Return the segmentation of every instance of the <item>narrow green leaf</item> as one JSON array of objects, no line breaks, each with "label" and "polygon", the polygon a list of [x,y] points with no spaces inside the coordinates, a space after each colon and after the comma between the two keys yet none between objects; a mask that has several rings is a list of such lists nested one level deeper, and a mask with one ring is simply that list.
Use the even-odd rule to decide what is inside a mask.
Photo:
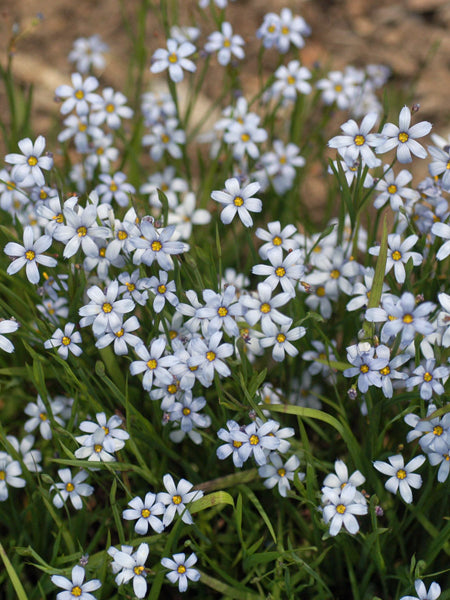
[{"label": "narrow green leaf", "polygon": [[9,577],[19,600],[28,600],[27,595],[14,568],[7,555],[1,543],[0,544],[0,556],[4,563]]},{"label": "narrow green leaf", "polygon": [[193,502],[189,506],[189,511],[192,513],[200,512],[204,510],[220,504],[226,504],[230,505],[234,507],[234,501],[231,495],[224,491],[218,491],[207,495]]}]

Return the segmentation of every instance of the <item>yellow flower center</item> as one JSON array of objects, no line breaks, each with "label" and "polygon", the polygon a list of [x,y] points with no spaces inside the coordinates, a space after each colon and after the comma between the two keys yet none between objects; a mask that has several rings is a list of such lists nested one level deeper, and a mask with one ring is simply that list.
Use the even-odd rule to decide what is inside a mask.
[{"label": "yellow flower center", "polygon": [[256,434],[252,434],[250,437],[249,442],[252,445],[257,445],[259,442],[259,438]]},{"label": "yellow flower center", "polygon": [[325,290],[324,286],[319,286],[316,291],[316,295],[320,297],[326,296],[325,295]]},{"label": "yellow flower center", "polygon": [[295,79],[292,75],[288,76],[287,81],[287,82],[289,85],[293,85],[294,84],[296,80]]},{"label": "yellow flower center", "polygon": [[337,505],[336,510],[339,514],[344,514],[346,510],[346,506],[342,504],[338,504],[340,505]]},{"label": "yellow flower center", "polygon": [[177,392],[177,385],[173,384],[169,384],[167,388],[168,393],[173,395],[174,394]]},{"label": "yellow flower center", "polygon": [[361,373],[365,374],[370,371],[369,370],[369,369],[368,365],[364,364],[362,366],[361,364],[360,371]]},{"label": "yellow flower center", "polygon": [[209,362],[215,361],[216,355],[213,351],[209,351],[206,353],[206,357]]},{"label": "yellow flower center", "polygon": [[71,342],[71,341],[70,337],[66,336],[63,336],[62,340],[62,344],[65,346],[68,346]]},{"label": "yellow flower center", "polygon": [[341,92],[343,89],[342,85],[338,84],[337,83],[334,87],[334,90],[337,92]]},{"label": "yellow flower center", "polygon": [[238,207],[242,206],[244,203],[244,201],[242,197],[238,196],[236,196],[233,201],[234,205]]},{"label": "yellow flower center", "polygon": [[0,470],[0,481],[5,481],[6,479],[6,472],[4,470]]},{"label": "yellow flower center", "polygon": [[105,110],[110,113],[114,112],[115,107],[114,104],[110,103],[106,105]]},{"label": "yellow flower center", "polygon": [[282,155],[279,159],[280,164],[286,164],[287,160],[286,156]]},{"label": "yellow flower center", "polygon": [[123,230],[119,230],[117,234],[118,239],[122,241],[126,239],[128,236],[127,232]]},{"label": "yellow flower center", "polygon": [[135,285],[135,284],[130,282],[126,282],[125,284],[127,288],[128,291],[134,291],[136,286]]},{"label": "yellow flower center", "polygon": [[397,191],[397,186],[394,184],[392,184],[388,186],[387,190],[389,193],[390,194],[395,194]]},{"label": "yellow flower center", "polygon": [[35,252],[33,250],[29,250],[25,252],[25,258],[30,261],[34,260],[35,258]]},{"label": "yellow flower center", "polygon": [[68,492],[72,492],[75,488],[75,487],[72,482],[68,482],[65,487],[66,491]]},{"label": "yellow flower center", "polygon": [[407,476],[407,474],[405,470],[403,469],[399,469],[396,474],[397,478],[401,480],[405,479]]},{"label": "yellow flower center", "polygon": [[240,448],[242,446],[242,442],[240,441],[234,440],[233,442],[233,446],[236,448]]},{"label": "yellow flower center", "polygon": [[280,278],[284,276],[285,276],[286,272],[285,268],[280,266],[275,271],[276,276],[278,276]]},{"label": "yellow flower center", "polygon": [[85,123],[81,122],[78,124],[78,128],[79,132],[83,132],[86,131],[87,127],[87,125]]},{"label": "yellow flower center", "polygon": [[75,597],[80,597],[82,593],[82,590],[80,586],[74,586],[71,591],[71,594]]},{"label": "yellow flower center", "polygon": [[433,378],[432,374],[431,374],[428,372],[426,372],[423,376],[423,380],[426,382],[430,382]]},{"label": "yellow flower center", "polygon": [[46,421],[48,417],[47,417],[46,413],[41,412],[39,416],[42,421]]},{"label": "yellow flower center", "polygon": [[272,240],[273,245],[276,246],[280,246],[282,244],[282,240],[281,237],[277,236],[275,236]]},{"label": "yellow flower center", "polygon": [[167,289],[165,285],[163,284],[162,284],[158,286],[157,291],[161,294],[162,294],[166,293]]},{"label": "yellow flower center", "polygon": [[161,242],[160,242],[156,240],[152,242],[151,247],[152,251],[157,252],[158,252],[161,250],[162,246]]},{"label": "yellow flower center", "polygon": [[124,334],[124,330],[122,327],[121,329],[116,332],[115,331],[115,335],[117,338],[121,338]]},{"label": "yellow flower center", "polygon": [[231,41],[227,38],[225,38],[223,42],[223,46],[226,48],[229,48],[231,45]]},{"label": "yellow flower center", "polygon": [[283,468],[279,468],[277,471],[277,472],[280,477],[284,477],[286,474],[286,470]]},{"label": "yellow flower center", "polygon": [[94,445],[94,450],[96,453],[100,453],[102,451],[103,447],[101,444],[98,444]]},{"label": "yellow flower center", "polygon": [[390,374],[391,370],[389,366],[387,366],[385,367],[379,371],[381,375],[385,376]]},{"label": "yellow flower center", "polygon": [[276,29],[275,25],[271,24],[273,25],[270,25],[267,29],[268,33],[274,33]]},{"label": "yellow flower center", "polygon": [[178,58],[176,54],[175,53],[171,53],[168,58],[169,62],[173,64],[177,62]]},{"label": "yellow flower center", "polygon": [[144,518],[148,518],[151,514],[150,510],[146,508],[143,508],[141,512],[141,516]]},{"label": "yellow flower center", "polygon": [[365,139],[363,135],[356,135],[354,139],[354,141],[357,146],[361,146],[365,143]]},{"label": "yellow flower center", "polygon": [[286,336],[284,334],[280,333],[276,336],[276,340],[278,343],[282,343],[285,342],[286,338]]},{"label": "yellow flower center", "polygon": [[403,316],[403,319],[402,319],[404,323],[409,324],[413,322],[413,316],[411,314],[407,314]]},{"label": "yellow flower center", "polygon": [[241,139],[243,142],[247,142],[251,139],[250,138],[249,134],[245,133],[241,135]]},{"label": "yellow flower center", "polygon": [[164,144],[168,144],[170,140],[170,137],[166,134],[162,134],[161,136],[161,140]]},{"label": "yellow flower center", "polygon": [[220,317],[225,317],[228,313],[228,311],[226,307],[223,306],[218,308],[217,312]]},{"label": "yellow flower center", "polygon": [[174,495],[172,498],[173,503],[177,505],[181,504],[182,500],[181,496],[179,495]]},{"label": "yellow flower center", "polygon": [[63,217],[62,213],[58,213],[58,214],[52,217],[52,220],[54,220],[58,223],[63,223]]},{"label": "yellow flower center", "polygon": [[409,139],[409,135],[405,132],[401,132],[400,134],[399,132],[398,138],[401,143],[405,143]]},{"label": "yellow flower center", "polygon": [[99,256],[101,257],[105,257],[106,255],[106,249],[107,248],[103,247],[99,249]]},{"label": "yellow flower center", "polygon": [[284,26],[281,29],[281,33],[284,35],[290,34],[288,33],[290,32],[289,27],[285,26]]},{"label": "yellow flower center", "polygon": [[438,425],[433,428],[433,434],[437,436],[441,436],[442,435],[444,430],[443,430],[442,426]]},{"label": "yellow flower center", "polygon": [[269,311],[270,313],[271,308],[270,304],[266,303],[262,303],[260,307],[260,311],[264,314],[267,314]]},{"label": "yellow flower center", "polygon": [[144,566],[135,566],[133,570],[136,575],[141,575],[144,570]]},{"label": "yellow flower center", "polygon": [[401,253],[397,250],[395,250],[392,254],[392,259],[396,261],[400,260],[402,257]]},{"label": "yellow flower center", "polygon": [[330,274],[331,278],[335,279],[339,278],[340,274],[340,271],[336,269],[333,269]]},{"label": "yellow flower center", "polygon": [[115,192],[119,189],[118,188],[117,184],[113,181],[113,183],[112,181],[110,185],[109,188],[110,186],[110,190],[111,192]]},{"label": "yellow flower center", "polygon": [[111,313],[112,311],[112,305],[110,303],[106,302],[104,304],[103,302],[102,308],[103,312],[107,313]]},{"label": "yellow flower center", "polygon": [[77,90],[74,95],[79,100],[83,99],[84,97],[84,92],[81,90]]},{"label": "yellow flower center", "polygon": [[157,361],[154,359],[150,359],[146,364],[149,369],[152,370],[156,369],[157,365]]},{"label": "yellow flower center", "polygon": [[27,161],[29,165],[29,166],[33,167],[34,166],[38,163],[38,159],[34,156],[30,156]]},{"label": "yellow flower center", "polygon": [[177,568],[177,572],[180,574],[184,574],[186,571],[186,567],[183,565],[179,565]]},{"label": "yellow flower center", "polygon": [[79,237],[83,237],[87,235],[87,229],[85,226],[81,226],[76,230]]},{"label": "yellow flower center", "polygon": [[188,407],[184,407],[186,408],[183,408],[182,412],[184,416],[188,416],[191,412],[191,411]]}]

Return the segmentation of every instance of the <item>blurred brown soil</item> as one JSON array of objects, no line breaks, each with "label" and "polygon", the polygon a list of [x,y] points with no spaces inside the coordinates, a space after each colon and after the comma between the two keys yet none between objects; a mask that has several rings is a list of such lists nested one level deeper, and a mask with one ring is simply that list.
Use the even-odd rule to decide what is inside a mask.
[{"label": "blurred brown soil", "polygon": [[[436,132],[446,135],[450,130],[448,95],[450,88],[450,1],[445,0],[322,0],[238,0],[229,4],[226,14],[236,33],[240,33],[246,41],[246,60],[241,79],[246,93],[257,88],[257,59],[260,43],[254,35],[267,11],[278,12],[284,6],[290,7],[295,14],[301,14],[313,30],[301,54],[303,63],[308,66],[318,63],[330,69],[339,69],[351,64],[359,67],[372,63],[382,63],[391,67],[394,82],[406,93],[418,79],[413,101],[421,104],[420,118],[432,121]],[[76,37],[99,34],[110,48],[105,71],[102,75],[102,83],[123,91],[128,76],[131,41],[123,22],[122,6],[126,16],[134,23],[141,2],[137,0],[62,0],[0,0],[0,61],[6,65],[7,50],[14,24],[24,33],[15,45],[13,58],[14,72],[21,83],[34,85],[33,129],[37,133],[46,134],[58,113],[58,108],[54,101],[54,90],[60,84],[69,83],[72,67],[66,59]],[[180,0],[179,19],[181,24],[200,26],[204,37],[215,29],[213,22],[198,11],[197,0]],[[164,35],[159,24],[159,1],[149,2],[155,7],[147,16],[148,66],[153,49],[164,45]],[[217,81],[211,76],[206,83],[202,107],[206,106],[211,98],[217,97]],[[265,71],[270,74],[278,64],[279,56],[275,51],[267,51],[264,58]],[[37,27],[29,27],[38,12],[43,14],[43,20]],[[154,77],[147,69],[145,81],[150,82]],[[0,105],[4,106],[5,98],[0,89]]]}]

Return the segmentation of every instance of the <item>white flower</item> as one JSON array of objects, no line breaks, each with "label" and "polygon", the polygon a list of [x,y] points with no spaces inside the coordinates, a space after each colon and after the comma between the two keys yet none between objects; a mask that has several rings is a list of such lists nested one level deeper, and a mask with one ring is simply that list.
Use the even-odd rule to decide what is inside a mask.
[{"label": "white flower", "polygon": [[252,273],[259,275],[267,276],[265,282],[274,290],[279,282],[284,292],[289,293],[293,298],[295,295],[295,284],[300,280],[304,273],[304,268],[302,262],[301,252],[297,249],[290,252],[283,258],[283,249],[279,246],[268,251],[267,258],[272,265],[255,265],[252,269]]},{"label": "white flower", "polygon": [[100,96],[93,91],[98,87],[99,83],[95,77],[89,75],[84,82],[80,73],[73,73],[71,77],[72,83],[72,87],[68,85],[62,85],[57,87],[54,94],[59,98],[66,98],[61,106],[60,111],[64,116],[75,108],[78,115],[87,115],[91,109],[89,105],[96,104],[103,102]]},{"label": "white flower", "polygon": [[174,281],[168,282],[168,273],[165,271],[159,271],[159,277],[153,276],[148,279],[148,288],[155,296],[153,303],[153,309],[158,314],[162,311],[165,305],[166,301],[175,306],[180,302],[175,294],[176,290],[176,286]]},{"label": "white flower", "polygon": [[291,323],[291,318],[279,312],[277,308],[284,305],[292,299],[291,295],[285,292],[280,293],[272,298],[272,289],[266,282],[260,282],[257,287],[257,296],[247,295],[240,296],[240,304],[246,309],[245,316],[246,322],[252,327],[259,321],[272,321],[281,325],[286,325]]},{"label": "white flower", "polygon": [[[122,419],[117,415],[113,415],[107,420],[104,411],[96,414],[96,422],[90,420],[86,420],[81,423],[79,427],[81,431],[89,434],[92,439],[96,433],[103,434],[103,444],[108,446],[114,452],[115,452],[123,448],[126,440],[131,436],[121,427],[123,423]],[[85,438],[88,436],[82,436],[74,438],[81,443],[86,443]]]},{"label": "white flower", "polygon": [[41,186],[45,185],[45,179],[41,169],[50,170],[53,165],[53,159],[49,156],[42,156],[45,148],[45,138],[41,135],[36,138],[34,145],[30,138],[21,139],[18,143],[19,148],[23,154],[12,153],[6,155],[4,161],[14,165],[11,175],[15,182],[20,183],[22,187],[30,187],[34,185]]},{"label": "white flower", "polygon": [[169,119],[165,119],[163,123],[158,122],[152,125],[151,133],[142,137],[142,146],[151,146],[150,151],[151,158],[155,161],[159,161],[166,150],[172,158],[178,159],[182,157],[182,152],[180,145],[186,144],[186,135],[184,131],[177,128],[179,121],[173,117]]},{"label": "white flower", "polygon": [[140,326],[138,319],[134,315],[121,324],[120,328],[114,331],[109,327],[96,341],[95,347],[100,348],[104,348],[114,342],[114,353],[119,356],[128,354],[128,345],[135,347],[137,344],[142,343],[142,339],[130,332],[137,330]]},{"label": "white flower", "polygon": [[374,207],[378,209],[382,207],[389,200],[392,210],[397,211],[404,206],[403,199],[413,202],[420,198],[420,193],[416,190],[410,188],[405,186],[412,180],[412,174],[406,169],[401,170],[396,177],[393,170],[387,165],[383,166],[385,171],[383,178],[379,180],[374,189],[382,192],[375,198]]},{"label": "white flower", "polygon": [[167,384],[172,383],[172,376],[168,369],[178,362],[176,356],[162,356],[166,347],[166,341],[161,338],[157,338],[152,341],[149,350],[144,343],[138,344],[135,348],[135,352],[141,360],[133,361],[130,365],[130,374],[135,375],[144,372],[142,383],[144,390],[150,391],[152,387],[154,378],[156,378],[161,382]]},{"label": "white flower", "polygon": [[13,460],[6,452],[0,452],[0,501],[5,501],[8,497],[8,486],[19,488],[25,487],[26,483],[25,480],[18,476],[22,475],[22,470],[20,464],[17,460]]},{"label": "white flower", "polygon": [[189,245],[183,242],[171,240],[175,232],[175,226],[172,225],[157,231],[153,224],[148,220],[142,220],[141,225],[142,236],[131,240],[132,245],[136,248],[133,258],[133,264],[144,264],[150,267],[155,260],[162,269],[168,271],[174,268],[171,255],[183,253],[189,251]]},{"label": "white flower", "polygon": [[428,168],[431,176],[434,177],[442,175],[441,182],[442,188],[446,191],[450,191],[450,170],[448,165],[450,164],[450,155],[449,146],[447,145],[445,149],[438,148],[434,146],[428,146],[428,150],[434,160],[428,164]]},{"label": "white flower", "polygon": [[163,524],[167,527],[173,520],[177,512],[180,515],[183,522],[187,524],[193,524],[192,516],[186,506],[188,504],[203,497],[203,493],[200,489],[191,491],[194,485],[182,477],[176,487],[174,481],[170,474],[165,474],[163,478],[163,482],[167,491],[158,493],[156,498],[157,502],[162,502],[166,507],[163,519]]},{"label": "white flower", "polygon": [[329,147],[338,149],[338,151],[343,157],[347,164],[353,165],[360,156],[362,163],[370,168],[376,167],[381,164],[381,160],[376,158],[374,152],[369,148],[379,144],[379,135],[375,133],[369,133],[373,127],[378,118],[378,114],[373,112],[366,115],[363,119],[360,126],[352,119],[343,124],[341,128],[345,135],[337,136],[333,137],[328,143]]},{"label": "white flower", "polygon": [[279,221],[267,223],[267,230],[260,228],[256,228],[255,236],[265,242],[259,249],[259,253],[262,259],[266,261],[269,251],[274,248],[280,247],[286,251],[297,249],[299,245],[297,241],[290,237],[297,232],[297,228],[291,224],[286,225],[282,230]]},{"label": "white flower", "polygon": [[262,203],[260,199],[252,197],[256,194],[260,188],[260,184],[256,182],[250,183],[242,188],[237,178],[230,178],[225,181],[225,185],[226,191],[213,191],[210,198],[226,206],[221,213],[221,219],[224,224],[229,224],[233,219],[237,213],[241,221],[245,227],[250,227],[254,224],[249,212],[261,212],[262,208]]},{"label": "white flower", "polygon": [[149,492],[145,496],[144,501],[139,497],[133,498],[128,504],[131,508],[123,510],[122,517],[127,520],[137,520],[135,527],[136,533],[143,535],[147,534],[149,525],[156,533],[160,533],[164,530],[164,525],[156,515],[162,515],[165,511],[164,505],[160,502],[156,501],[156,494]]},{"label": "white flower", "polygon": [[81,356],[82,350],[77,344],[81,343],[82,339],[80,333],[77,331],[73,331],[75,327],[75,323],[67,323],[65,326],[63,332],[60,328],[56,329],[51,338],[44,343],[44,347],[47,349],[52,348],[56,348],[59,355],[65,360],[67,360],[69,351],[76,356]]},{"label": "white flower", "polygon": [[[420,265],[423,261],[423,256],[419,253],[410,251],[419,239],[417,235],[410,235],[402,241],[400,234],[388,234],[388,248],[385,274],[389,273],[394,266],[394,275],[397,282],[403,285],[406,275],[405,266],[410,258],[414,266]],[[380,251],[380,247],[376,246],[369,249],[370,255],[378,256]]]},{"label": "white flower", "polygon": [[298,60],[293,60],[289,62],[287,66],[281,65],[275,72],[276,80],[271,89],[276,98],[277,97],[281,96],[287,100],[294,102],[299,94],[309,94],[311,91],[311,86],[306,80],[311,79],[311,72],[306,67],[302,66]]},{"label": "white flower", "polygon": [[398,489],[404,501],[409,504],[413,501],[411,487],[417,489],[421,487],[422,483],[422,479],[420,475],[412,472],[422,465],[425,460],[425,456],[420,455],[411,460],[407,465],[404,465],[404,460],[402,455],[395,455],[387,458],[390,464],[376,460],[373,464],[376,469],[386,475],[390,476],[385,485],[386,489],[395,495]]},{"label": "white flower", "polygon": [[[284,463],[281,458],[277,453],[274,452],[269,455],[270,460],[272,464],[268,464],[261,466],[258,470],[259,476],[265,478],[264,485],[266,488],[270,489],[278,485],[278,491],[282,497],[286,497],[287,492],[290,488],[289,481],[293,481],[295,472],[300,467],[300,461],[297,456],[293,455]],[[303,480],[306,474],[300,473],[298,479]]]},{"label": "white flower", "polygon": [[17,331],[19,327],[19,323],[13,319],[0,320],[0,348],[6,352],[11,353],[14,351],[14,346],[11,341],[6,338],[3,334],[10,333]]},{"label": "white flower", "polygon": [[105,67],[105,61],[103,53],[108,51],[108,45],[101,41],[100,36],[96,34],[87,38],[81,37],[76,39],[73,44],[73,47],[69,54],[68,59],[71,62],[75,63],[75,66],[79,73],[87,74],[92,66],[100,70]]},{"label": "white flower", "polygon": [[34,234],[32,226],[25,226],[23,233],[23,246],[15,242],[10,242],[5,245],[4,252],[9,256],[18,257],[7,267],[7,272],[10,276],[16,273],[24,266],[26,266],[26,274],[29,281],[34,284],[39,283],[40,276],[37,264],[41,264],[48,267],[54,267],[58,264],[55,258],[42,254],[52,245],[52,238],[46,234],[34,240]]},{"label": "white flower", "polygon": [[58,474],[63,483],[56,483],[50,487],[50,492],[55,491],[55,495],[53,499],[53,503],[57,508],[61,508],[65,503],[68,498],[70,498],[72,504],[75,509],[79,510],[83,507],[82,503],[81,496],[89,496],[93,493],[94,489],[91,485],[82,482],[89,476],[87,472],[82,470],[73,477],[69,468],[59,469]]},{"label": "white flower", "polygon": [[135,194],[135,187],[125,181],[127,177],[123,172],[119,171],[111,175],[104,173],[99,175],[99,178],[102,183],[97,186],[96,190],[100,198],[102,203],[106,203],[111,204],[113,198],[121,207],[127,207],[130,202],[130,194]]},{"label": "white flower", "polygon": [[85,576],[85,569],[77,564],[72,570],[71,580],[59,575],[52,575],[51,580],[54,585],[63,589],[64,591],[60,592],[56,595],[57,600],[73,600],[75,597],[78,600],[95,600],[95,598],[90,592],[97,590],[101,587],[101,582],[97,579],[91,580],[83,583]]},{"label": "white flower", "polygon": [[[24,429],[29,433],[31,432],[39,426],[40,432],[43,438],[47,440],[52,439],[52,431],[47,409],[39,395],[37,397],[36,403],[29,402],[23,411],[31,418],[25,422]],[[64,405],[61,401],[56,399],[53,402],[49,397],[48,399],[54,421],[63,427],[64,423],[63,421],[58,415],[64,409]]]},{"label": "white flower", "polygon": [[91,286],[86,292],[90,300],[89,304],[84,306],[79,309],[79,314],[83,317],[80,321],[81,328],[92,324],[94,335],[99,336],[105,332],[109,326],[113,332],[118,331],[121,327],[124,314],[133,310],[135,305],[132,299],[124,299],[116,300],[118,293],[119,284],[117,280],[113,280],[103,293],[99,286]]},{"label": "white flower", "polygon": [[136,551],[132,555],[126,551],[120,551],[113,547],[108,548],[108,554],[113,557],[114,561],[112,564],[113,572],[117,574],[115,580],[116,584],[119,585],[126,583],[133,579],[133,587],[134,595],[138,598],[144,598],[147,592],[147,587],[145,563],[149,553],[149,547],[147,543],[141,543]]},{"label": "white flower", "polygon": [[200,578],[200,572],[191,567],[198,561],[196,556],[193,552],[186,560],[185,553],[179,553],[173,555],[172,559],[164,558],[161,560],[161,564],[171,571],[166,576],[173,584],[178,582],[179,592],[186,592],[188,585],[188,579],[192,581],[198,581]]},{"label": "white flower", "polygon": [[27,435],[19,442],[15,436],[9,435],[5,437],[18,453],[22,456],[22,460],[26,468],[31,472],[43,472],[40,463],[42,459],[42,455],[40,451],[32,448],[35,440],[34,435]]},{"label": "white flower", "polygon": [[416,139],[425,136],[431,131],[432,125],[427,120],[410,126],[411,116],[411,111],[406,105],[400,110],[399,121],[399,127],[391,123],[386,123],[380,135],[385,138],[376,148],[376,152],[381,154],[397,148],[397,158],[400,163],[408,163],[412,161],[411,153],[420,158],[426,158],[427,153],[423,146],[416,141]]},{"label": "white flower", "polygon": [[189,42],[184,42],[179,45],[177,41],[169,38],[167,41],[167,49],[160,48],[155,51],[152,58],[152,65],[150,68],[151,72],[156,73],[162,72],[163,70],[168,69],[170,78],[177,83],[181,81],[184,76],[183,69],[193,72],[196,70],[196,65],[190,60],[186,58],[193,54],[196,50],[195,46]]},{"label": "white flower", "polygon": [[222,337],[222,331],[215,331],[209,339],[194,338],[189,344],[189,348],[192,354],[189,364],[190,367],[198,367],[195,370],[195,375],[206,388],[213,384],[215,370],[221,377],[228,377],[231,373],[230,369],[223,359],[227,358],[233,354],[234,350],[232,345],[228,343],[221,343]]},{"label": "white flower", "polygon": [[305,327],[296,327],[292,329],[289,329],[292,323],[291,318],[289,324],[278,325],[271,321],[263,320],[261,326],[265,337],[261,338],[260,343],[263,348],[273,346],[272,356],[274,360],[280,362],[284,360],[286,353],[292,356],[296,356],[298,351],[291,342],[299,339],[305,335],[306,331]]},{"label": "white flower", "polygon": [[55,239],[64,243],[65,247],[63,254],[64,258],[69,258],[73,256],[81,246],[83,251],[87,255],[96,255],[98,248],[93,238],[100,238],[105,239],[110,236],[110,230],[105,227],[98,226],[96,222],[97,218],[97,208],[94,204],[90,204],[84,208],[77,206],[76,209],[72,202],[67,201],[64,205],[63,212],[67,225],[62,224],[52,233]]},{"label": "white flower", "polygon": [[341,491],[331,488],[326,488],[325,492],[327,504],[323,507],[323,514],[325,523],[330,523],[329,535],[333,536],[337,535],[341,529],[343,524],[349,533],[356,534],[359,529],[359,525],[357,520],[354,515],[362,515],[367,514],[368,510],[367,505],[354,500],[357,492],[355,486],[349,483]]},{"label": "white flower", "polygon": [[103,97],[94,106],[95,112],[92,112],[90,117],[92,125],[99,126],[105,121],[106,121],[107,126],[114,130],[120,127],[122,118],[128,119],[133,116],[133,111],[130,107],[125,106],[127,99],[123,93],[114,91],[112,87],[106,87],[102,93]]},{"label": "white flower", "polygon": [[221,28],[221,32],[216,31],[209,35],[207,43],[205,45],[205,51],[209,53],[218,51],[218,61],[220,65],[224,66],[228,65],[233,55],[239,59],[244,59],[244,52],[242,48],[244,41],[240,35],[233,35],[232,26],[227,22],[223,22]]},{"label": "white flower", "polygon": [[415,586],[417,597],[415,595],[414,597],[409,595],[400,597],[400,600],[437,600],[441,593],[441,589],[438,583],[432,582],[427,593],[426,588],[424,584],[420,579],[415,579]]}]

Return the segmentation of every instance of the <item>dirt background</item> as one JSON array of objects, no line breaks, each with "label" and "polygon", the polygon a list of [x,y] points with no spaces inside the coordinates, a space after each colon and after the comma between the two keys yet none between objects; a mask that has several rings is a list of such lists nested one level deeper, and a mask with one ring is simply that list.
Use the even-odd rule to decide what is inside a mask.
[{"label": "dirt background", "polygon": [[[435,131],[445,135],[450,132],[449,92],[450,88],[450,0],[404,0],[400,3],[388,0],[238,0],[229,4],[226,14],[236,33],[240,33],[246,41],[246,59],[242,80],[248,93],[257,85],[256,66],[260,43],[254,35],[267,11],[278,12],[284,6],[289,6],[295,14],[301,14],[313,30],[302,52],[302,61],[308,67],[318,62],[330,68],[342,68],[346,65],[362,66],[372,63],[382,63],[391,66],[394,84],[407,92],[419,77],[412,100],[421,104],[420,118],[433,121]],[[134,24],[141,0],[21,0],[0,0],[0,62],[6,64],[13,29],[20,34],[14,46],[13,64],[16,78],[24,85],[34,84],[33,128],[35,133],[47,133],[59,112],[54,99],[54,89],[62,83],[69,83],[72,67],[66,59],[76,37],[98,34],[111,48],[101,83],[125,91],[131,40],[123,24],[123,13]],[[179,19],[182,24],[197,24],[202,30],[204,38],[215,28],[208,9],[204,14],[198,10],[197,0],[181,0]],[[163,46],[165,37],[159,24],[159,0],[147,1],[152,7],[147,16],[147,65],[155,48]],[[217,82],[210,78],[199,112],[205,109],[217,93]],[[278,54],[271,50],[264,56],[268,75],[277,66]],[[44,19],[37,25],[32,25],[38,12]],[[0,107],[5,105],[4,91],[0,89]],[[147,71],[148,82],[154,77]],[[173,21],[174,13],[168,16]]]}]

